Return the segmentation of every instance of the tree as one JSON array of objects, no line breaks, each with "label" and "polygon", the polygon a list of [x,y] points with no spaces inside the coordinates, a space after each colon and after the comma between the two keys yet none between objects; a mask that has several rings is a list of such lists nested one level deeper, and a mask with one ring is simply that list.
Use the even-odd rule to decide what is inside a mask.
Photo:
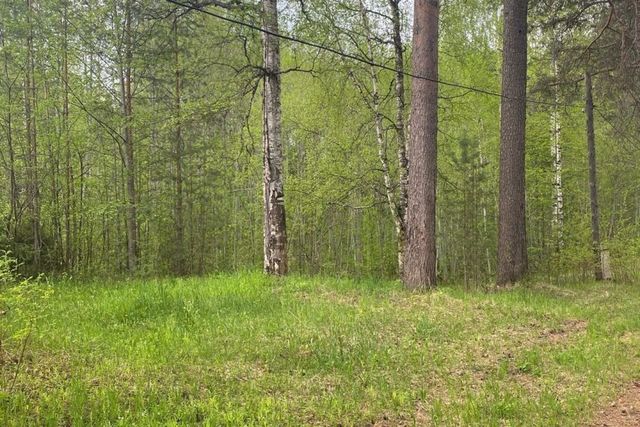
[{"label": "tree", "polygon": [[69,42],[68,25],[69,21],[68,12],[69,7],[68,0],[63,0],[62,23],[62,36],[63,40],[62,47],[62,62],[61,79],[63,95],[62,120],[62,134],[64,142],[65,174],[64,205],[65,241],[64,259],[66,268],[71,269],[74,267],[75,222],[74,189],[72,154],[72,144],[70,132],[69,115],[69,62],[68,58],[69,48]]},{"label": "tree", "polygon": [[393,26],[393,42],[395,57],[395,81],[396,117],[395,128],[397,140],[397,152],[399,172],[399,184],[397,208],[395,214],[396,218],[396,226],[398,237],[398,271],[401,277],[403,273],[405,253],[407,241],[406,232],[407,234],[406,215],[408,200],[408,175],[407,142],[405,127],[405,110],[406,110],[404,74],[404,51],[402,37],[400,11],[400,0],[389,0],[389,5]]},{"label": "tree", "polygon": [[278,34],[278,21],[277,0],[262,0],[263,27],[265,31],[263,35],[264,75],[263,98],[263,133],[264,223],[264,269],[266,273],[277,275],[285,275],[288,270],[286,220],[285,213],[283,175],[283,156],[281,136],[281,103],[280,98],[281,84],[279,38],[273,34]]},{"label": "tree", "polygon": [[[392,23],[392,42],[394,55],[395,71],[394,97],[396,102],[395,120],[392,124],[394,130],[397,147],[398,176],[397,183],[393,182],[388,152],[388,143],[384,126],[383,96],[380,92],[380,83],[379,74],[381,70],[373,65],[369,65],[370,90],[363,89],[359,91],[366,97],[371,97],[370,101],[366,100],[373,111],[378,155],[382,171],[385,194],[392,218],[394,222],[397,241],[398,272],[401,277],[404,266],[404,255],[406,247],[406,223],[408,170],[406,153],[405,114],[404,59],[399,4],[399,0],[389,0],[390,16],[384,15]],[[363,27],[366,37],[366,52],[368,60],[375,61],[374,53],[376,36],[373,31],[364,2],[360,0],[359,5]],[[375,12],[379,16],[383,14]],[[355,76],[351,73],[355,81]]]},{"label": "tree", "polygon": [[181,112],[181,103],[182,71],[180,59],[180,54],[178,17],[176,14],[173,19],[173,44],[175,71],[175,82],[174,107],[176,119],[175,128],[175,208],[174,216],[176,244],[174,262],[174,271],[178,274],[184,274],[185,270],[184,219],[183,161],[184,153],[184,144],[182,135]]},{"label": "tree", "polygon": [[591,73],[587,70],[585,73],[585,104],[586,128],[588,152],[589,174],[590,203],[591,213],[591,224],[592,248],[594,255],[594,271],[596,280],[603,280],[603,274],[601,256],[600,225],[600,218],[598,201],[597,178],[596,152],[595,141],[594,114],[592,79]]},{"label": "tree", "polygon": [[554,27],[552,36],[551,57],[552,55],[551,65],[554,82],[553,94],[554,104],[551,116],[551,146],[554,177],[554,181],[552,221],[552,227],[555,233],[556,243],[556,247],[559,251],[563,245],[564,207],[564,195],[562,181],[562,157],[561,134],[560,111],[560,89],[557,83],[559,78],[558,51],[560,47],[560,40]]},{"label": "tree", "polygon": [[9,72],[9,59],[6,41],[6,30],[3,29],[0,33],[0,46],[3,51],[4,62],[3,67],[3,88],[7,98],[7,107],[5,113],[3,130],[7,141],[8,161],[9,189],[9,212],[7,222],[7,237],[15,244],[18,237],[18,229],[20,220],[19,193],[18,184],[16,174],[16,155],[13,136],[13,118],[12,114],[13,90],[16,80],[12,78]]},{"label": "tree", "polygon": [[133,34],[132,21],[133,17],[132,8],[132,0],[124,0],[124,23],[122,49],[120,53],[120,72],[121,100],[124,123],[124,162],[126,173],[126,190],[127,198],[126,217],[127,239],[127,263],[129,272],[134,272],[137,266],[138,248],[137,196],[136,185],[136,174],[135,151],[133,131],[133,93],[132,89],[133,55]]},{"label": "tree", "polygon": [[408,153],[409,166],[407,224],[407,247],[404,274],[404,284],[411,289],[433,288],[436,284],[436,190],[437,168],[438,92],[438,40],[439,6],[438,0],[416,0],[414,4],[413,53],[413,72],[415,76],[412,82],[410,139]]},{"label": "tree", "polygon": [[[416,114],[411,121],[415,136],[406,124],[404,73],[403,31],[407,0],[283,0],[277,3],[287,14],[271,20],[270,29],[322,47],[282,41],[278,63],[264,61],[266,40],[254,25],[262,19],[262,0],[193,0],[185,7],[149,0],[25,0],[0,3],[0,219],[3,231],[0,247],[16,254],[25,273],[47,272],[95,275],[127,273],[134,260],[136,273],[195,274],[265,266],[264,244],[278,244],[291,272],[396,277],[402,258],[402,222],[406,216],[407,155],[411,151],[413,172],[413,217],[420,245],[414,256],[419,273],[418,286],[425,286],[436,257],[432,244],[437,232],[437,280],[484,283],[496,273],[498,224],[499,124],[500,98],[440,83],[438,115]],[[634,0],[608,2],[552,0],[532,0],[528,18],[530,31],[540,37],[529,48],[529,97],[543,102],[527,103],[527,139],[526,154],[528,268],[533,274],[551,271],[556,279],[594,273],[590,220],[587,157],[585,151],[584,112],[563,105],[584,104],[584,69],[590,69],[595,86],[598,164],[597,177],[601,241],[611,254],[618,278],[635,273],[640,221],[640,148],[637,14]],[[444,52],[427,80],[442,73],[448,81],[496,92],[500,90],[495,75],[501,63],[502,11],[493,7],[495,0],[450,1],[438,16],[438,44]],[[276,217],[285,219],[282,198],[269,191],[281,189],[286,174],[286,231],[277,242],[266,225],[265,200],[255,194],[264,191]],[[434,233],[430,207],[436,202],[431,179],[435,179],[435,118],[438,122],[437,222]],[[419,85],[436,88],[416,78],[414,104],[427,110]],[[524,91],[505,99],[505,118],[515,110],[509,105],[525,96]],[[273,82],[281,84],[282,119],[280,123]],[[41,239],[34,239],[36,187]],[[251,24],[247,26],[215,18],[206,12]],[[41,242],[39,266],[35,264],[36,241]],[[425,48],[415,50],[417,59],[430,55]],[[263,86],[266,115],[260,105]],[[403,151],[411,136],[413,149]]]},{"label": "tree", "polygon": [[499,286],[516,282],[524,277],[528,269],[525,206],[525,141],[526,107],[527,53],[527,12],[528,0],[504,0],[504,18],[501,113],[500,149],[499,209],[497,282]]},{"label": "tree", "polygon": [[27,168],[28,204],[31,216],[31,222],[33,245],[33,262],[37,268],[41,262],[42,240],[40,197],[40,192],[38,168],[38,152],[36,116],[36,92],[35,69],[34,46],[34,26],[33,21],[34,9],[32,0],[26,0],[27,8],[27,33],[25,74],[24,93],[24,104],[26,133],[28,144],[28,163]]}]

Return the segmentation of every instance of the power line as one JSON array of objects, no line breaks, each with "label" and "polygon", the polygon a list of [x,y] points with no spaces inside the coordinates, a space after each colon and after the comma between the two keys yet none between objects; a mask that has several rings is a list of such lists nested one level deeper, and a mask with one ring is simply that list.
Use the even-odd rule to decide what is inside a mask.
[{"label": "power line", "polygon": [[[250,23],[216,13],[189,3],[183,3],[177,0],[166,0],[167,2],[214,17],[223,21],[244,27],[285,40],[315,48],[331,53],[335,55],[374,67],[397,73],[397,69],[359,56],[343,52],[337,49],[314,42],[301,39],[291,36],[271,31]],[[402,74],[409,77],[423,80],[445,86],[462,89],[481,94],[512,100],[518,100],[521,98],[512,98],[497,92],[460,83],[426,77],[403,71]],[[542,105],[572,107],[575,105],[549,102],[535,99],[525,98],[526,102]]]}]

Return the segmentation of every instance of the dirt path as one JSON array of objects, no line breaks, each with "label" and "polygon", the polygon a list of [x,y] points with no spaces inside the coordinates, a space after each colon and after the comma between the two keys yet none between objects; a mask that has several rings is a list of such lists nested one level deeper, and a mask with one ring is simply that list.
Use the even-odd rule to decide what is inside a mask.
[{"label": "dirt path", "polygon": [[636,381],[621,395],[607,407],[603,409],[598,413],[596,418],[590,427],[636,427],[640,426],[640,381]]}]

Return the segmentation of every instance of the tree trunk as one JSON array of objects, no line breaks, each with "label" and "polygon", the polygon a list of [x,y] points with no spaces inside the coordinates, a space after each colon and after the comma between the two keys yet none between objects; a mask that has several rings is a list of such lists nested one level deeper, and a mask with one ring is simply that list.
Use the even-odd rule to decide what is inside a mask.
[{"label": "tree trunk", "polygon": [[35,85],[35,63],[33,51],[33,24],[32,20],[33,10],[33,5],[31,0],[27,0],[27,21],[28,25],[27,46],[27,61],[25,69],[25,123],[28,146],[28,164],[27,168],[28,188],[27,192],[29,211],[30,209],[33,243],[33,258],[34,266],[39,267],[41,258],[42,242],[40,216],[40,197],[38,173],[38,162],[37,137],[35,115],[36,90]]},{"label": "tree trunk", "polygon": [[409,159],[407,228],[408,238],[404,272],[404,284],[411,289],[433,288],[436,284],[436,201],[437,151],[438,85],[435,81],[438,77],[438,36],[439,4],[438,0],[416,0],[414,6],[413,57],[413,73],[424,78],[414,78],[412,83],[413,87],[411,118],[411,134],[408,153]]},{"label": "tree trunk", "polygon": [[524,277],[528,268],[526,235],[525,198],[525,140],[526,106],[527,50],[527,0],[504,0],[504,20],[501,119],[499,207],[497,284],[500,286],[516,282]]},{"label": "tree trunk", "polygon": [[555,232],[556,244],[557,249],[560,250],[564,244],[563,240],[564,216],[564,195],[562,181],[562,158],[561,139],[560,112],[558,106],[560,100],[558,82],[558,61],[557,57],[559,45],[556,34],[554,38],[552,49],[552,71],[554,75],[555,82],[554,91],[554,104],[551,119],[552,145],[553,168],[554,174],[554,197],[553,206],[552,227]]},{"label": "tree trunk", "polygon": [[7,106],[6,123],[6,132],[9,161],[9,180],[10,184],[9,195],[10,200],[7,230],[8,237],[12,242],[16,242],[18,226],[20,219],[19,196],[16,174],[16,162],[15,149],[13,143],[13,117],[12,113],[13,97],[13,84],[10,79],[8,66],[9,60],[8,50],[5,47],[5,34],[3,30],[0,34],[1,47],[4,52],[4,73],[6,81]]},{"label": "tree trunk", "polygon": [[[54,138],[45,138],[46,145],[45,158],[45,163],[49,168],[48,172],[44,175],[49,179],[50,187],[50,203],[48,207],[51,213],[50,220],[50,227],[51,233],[49,243],[48,257],[51,263],[65,265],[62,261],[64,254],[63,247],[62,224],[62,214],[60,206],[60,187],[59,183],[60,171],[60,164],[59,151],[57,146],[54,147]],[[50,99],[51,94],[48,80],[44,79],[42,84],[43,86],[43,94],[42,96],[44,108],[45,128],[46,132],[50,132],[47,128],[49,123],[54,123],[57,111],[52,108],[53,104]],[[59,140],[63,137],[61,130],[57,131]]]},{"label": "tree trunk", "polygon": [[[405,223],[404,212],[406,208],[400,204],[407,201],[403,196],[406,192],[406,188],[402,190],[402,170],[405,169],[400,163],[400,173],[401,177],[398,194],[395,194],[393,182],[391,175],[388,157],[388,145],[384,133],[384,120],[381,106],[379,88],[379,81],[377,71],[374,66],[370,66],[369,71],[371,83],[371,105],[373,109],[377,144],[378,148],[378,155],[381,165],[384,185],[387,202],[393,218],[396,231],[398,252],[398,272],[402,271],[404,259],[405,231]],[[374,56],[373,47],[374,43],[368,17],[363,1],[360,1],[360,11],[367,39],[367,53],[370,61],[374,61]],[[403,115],[400,109],[397,115],[401,117],[400,125],[402,125]],[[397,150],[404,152],[404,147]],[[403,99],[397,103],[404,102]],[[399,158],[404,156],[399,154]]]},{"label": "tree trunk", "polygon": [[63,100],[62,123],[62,130],[64,142],[65,158],[65,180],[64,203],[65,243],[65,264],[67,269],[73,269],[74,265],[74,228],[75,218],[73,217],[75,212],[75,206],[73,206],[73,175],[71,142],[69,124],[69,109],[68,56],[68,2],[65,0],[63,8],[63,49],[62,68]]},{"label": "tree trunk", "polygon": [[127,262],[129,273],[135,272],[137,266],[138,244],[136,177],[134,151],[133,128],[132,88],[131,84],[132,68],[132,32],[131,23],[132,19],[131,0],[125,0],[124,57],[124,65],[121,69],[121,89],[122,95],[123,113],[125,121],[124,130],[124,154],[126,174],[126,183],[127,201],[126,216],[127,238]]},{"label": "tree trunk", "polygon": [[595,140],[594,119],[593,110],[594,110],[592,90],[592,81],[590,71],[585,71],[585,102],[586,124],[589,165],[589,179],[590,195],[591,215],[592,245],[594,256],[594,267],[595,279],[599,281],[603,279],[603,274],[601,260],[601,249],[599,217],[599,211],[597,187],[597,173]]},{"label": "tree trunk", "polygon": [[400,0],[389,0],[393,25],[393,40],[395,56],[395,83],[396,111],[396,119],[395,128],[397,140],[397,153],[399,169],[399,186],[397,202],[397,207],[398,215],[401,221],[401,227],[397,237],[398,251],[398,272],[401,278],[403,276],[405,251],[406,247],[406,215],[408,200],[407,189],[408,191],[408,177],[407,140],[405,130],[405,112],[406,108],[405,95],[404,70],[404,56],[401,29],[401,21],[399,7]]},{"label": "tree trunk", "polygon": [[174,271],[178,274],[185,274],[184,237],[184,218],[183,173],[183,159],[184,145],[182,135],[181,112],[181,97],[182,73],[180,65],[179,48],[178,17],[176,16],[173,22],[174,42],[175,82],[175,114],[176,118],[175,133],[175,165],[176,169],[175,184],[176,195],[175,206],[175,225],[176,229],[175,266]]},{"label": "tree trunk", "polygon": [[[264,61],[263,118],[264,184],[264,271],[269,274],[280,275],[286,274],[288,269],[286,223],[284,197],[283,174],[283,156],[281,136],[280,67],[279,41],[277,37],[264,33],[263,38]],[[263,28],[270,33],[278,33],[278,23],[277,0],[262,0],[263,14]]]}]

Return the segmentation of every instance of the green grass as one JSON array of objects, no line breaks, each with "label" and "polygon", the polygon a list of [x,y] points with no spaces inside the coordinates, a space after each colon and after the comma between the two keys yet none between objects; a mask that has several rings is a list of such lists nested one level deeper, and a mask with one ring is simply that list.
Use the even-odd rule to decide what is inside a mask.
[{"label": "green grass", "polygon": [[[0,425],[306,425],[497,425],[566,426],[585,424],[600,407],[634,379],[640,378],[640,287],[610,283],[573,285],[561,288],[533,285],[492,293],[445,287],[428,294],[406,293],[399,283],[292,277],[285,280],[269,279],[257,273],[197,279],[115,283],[55,284],[55,294],[40,305],[41,319],[30,341],[12,393],[7,392],[16,368],[20,342],[5,339],[1,364]],[[5,338],[20,327],[10,313],[0,318]]]}]

